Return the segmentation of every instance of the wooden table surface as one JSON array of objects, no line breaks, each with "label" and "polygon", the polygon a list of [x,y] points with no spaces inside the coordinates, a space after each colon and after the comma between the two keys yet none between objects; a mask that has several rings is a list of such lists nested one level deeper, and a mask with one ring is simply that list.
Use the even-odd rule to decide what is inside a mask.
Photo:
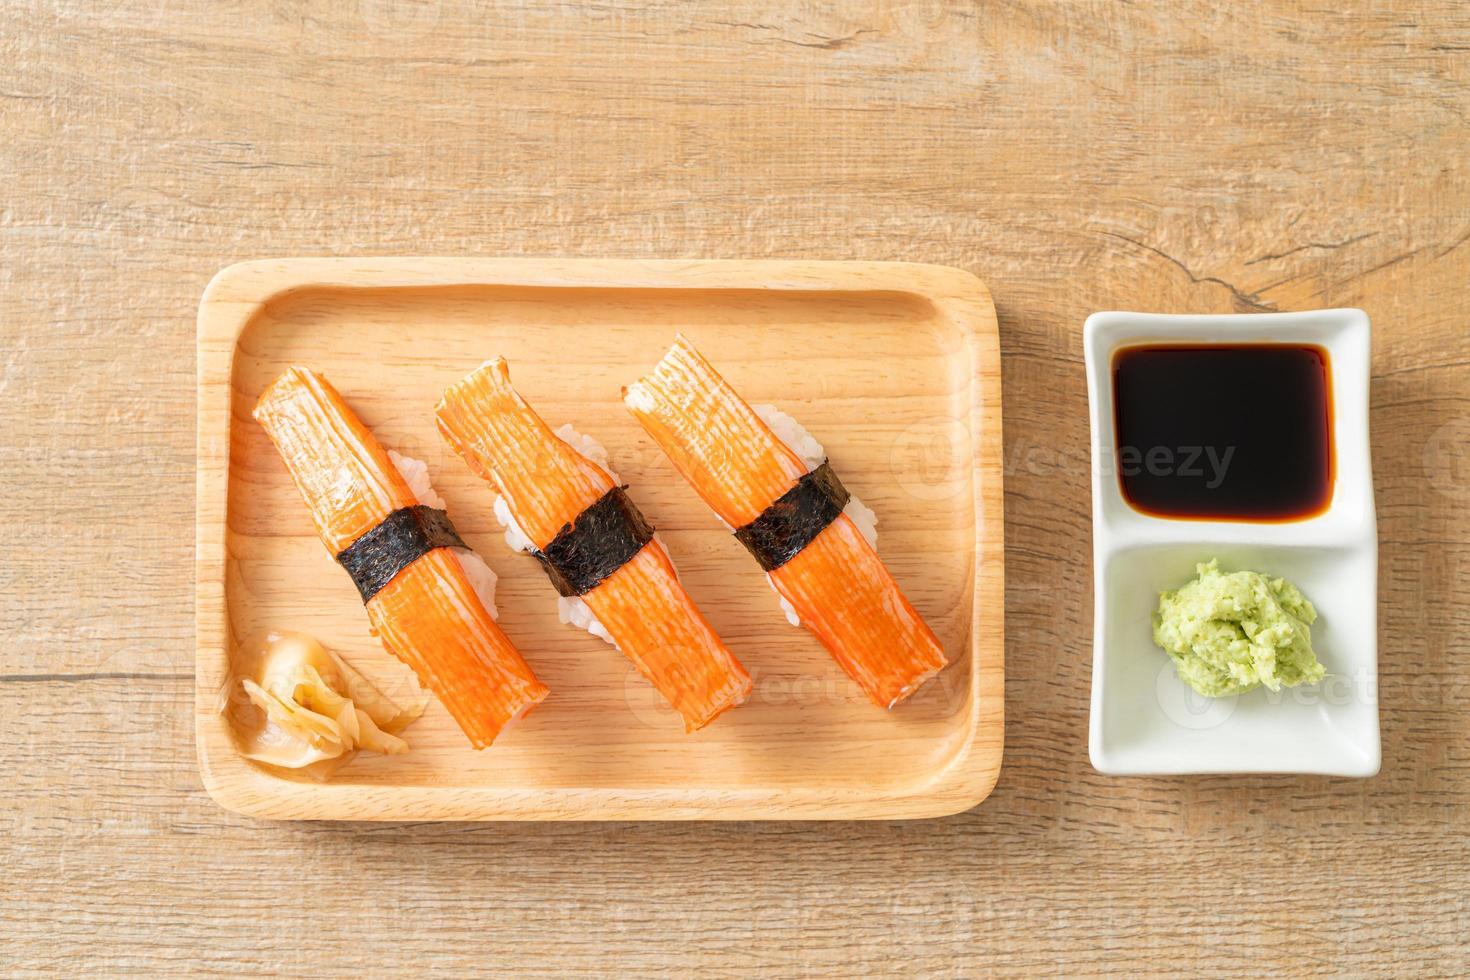
[{"label": "wooden table surface", "polygon": [[[1090,971],[1452,973],[1467,967],[1470,917],[1470,573],[1470,11],[1453,1],[1374,3],[1375,13],[1288,4],[904,3],[694,5],[608,2],[438,6],[381,0],[232,3],[19,0],[0,9],[0,365],[4,560],[0,564],[0,974],[254,970],[298,975],[387,971],[817,973]],[[261,823],[223,812],[201,790],[193,746],[194,311],[211,274],[239,258],[394,254],[903,259],[957,265],[988,281],[1001,316],[1006,452],[1007,756],[995,795],[974,811],[936,822],[840,824],[333,825]],[[1082,321],[1093,310],[1262,311],[1360,305],[1374,320],[1372,418],[1380,534],[1381,775],[1365,781],[1308,777],[1103,778],[1086,753],[1092,593]]]}]

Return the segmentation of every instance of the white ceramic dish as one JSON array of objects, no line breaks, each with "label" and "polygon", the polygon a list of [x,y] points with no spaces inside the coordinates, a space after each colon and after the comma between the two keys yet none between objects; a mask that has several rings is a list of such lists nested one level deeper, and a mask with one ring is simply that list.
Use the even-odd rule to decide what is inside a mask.
[{"label": "white ceramic dish", "polygon": [[[1299,313],[1201,316],[1104,312],[1089,316],[1084,331],[1093,454],[1092,478],[1095,603],[1090,748],[1092,766],[1108,774],[1285,772],[1367,777],[1380,767],[1376,666],[1377,547],[1368,426],[1370,323],[1361,309],[1338,309]],[[1319,516],[1288,523],[1163,519],[1138,512],[1123,499],[1116,470],[1111,359],[1120,347],[1167,342],[1202,343],[1296,342],[1324,347],[1330,360],[1335,478],[1331,505]],[[1320,616],[1312,628],[1313,645],[1329,673],[1322,683],[1274,693],[1260,689],[1234,698],[1204,699],[1177,679],[1171,661],[1151,640],[1151,617],[1161,590],[1177,588],[1193,576],[1195,564],[1213,557],[1227,570],[1252,569],[1288,578],[1314,603]]]}]

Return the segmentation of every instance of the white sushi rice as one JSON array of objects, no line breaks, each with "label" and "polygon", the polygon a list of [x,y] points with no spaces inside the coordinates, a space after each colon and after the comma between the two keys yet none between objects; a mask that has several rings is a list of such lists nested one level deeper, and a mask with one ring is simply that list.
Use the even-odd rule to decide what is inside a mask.
[{"label": "white sushi rice", "polygon": [[523,532],[510,511],[508,504],[503,496],[497,495],[494,501],[493,508],[495,518],[504,531],[504,537],[509,547],[515,551],[529,553],[535,545]]},{"label": "white sushi rice", "polygon": [[[480,556],[468,548],[450,548],[451,552],[461,566],[467,580],[485,608],[492,618],[498,620],[498,610],[495,603],[495,595],[498,578]],[[388,456],[408,484],[415,497],[420,504],[442,510],[446,509],[446,503],[433,488],[429,478],[427,464],[421,460],[388,449]]]},{"label": "white sushi rice", "polygon": [[[581,597],[558,596],[558,618],[560,622],[582,629],[612,645],[617,646],[611,635],[595,616]],[[618,474],[611,468],[606,448],[593,437],[580,433],[569,424],[565,424],[554,430],[554,434],[573,449],[606,472],[615,482],[619,481]],[[509,547],[516,551],[530,553],[535,546],[516,521],[504,497],[497,496],[494,503],[494,516],[504,530],[504,537]]]},{"label": "white sushi rice", "polygon": [[[792,417],[769,404],[752,405],[753,410],[781,441],[798,456],[810,471],[819,466],[826,457],[824,447],[812,436],[810,432]],[[842,513],[849,518],[872,547],[877,548],[877,515],[854,495],[851,495]],[[781,596],[769,574],[766,580],[777,595],[786,618],[791,625],[800,626],[800,619],[795,609],[785,597]]]},{"label": "white sushi rice", "polygon": [[585,457],[601,468],[616,482],[620,482],[620,476],[611,468],[608,451],[598,440],[575,430],[571,424],[565,424],[553,431],[555,435]]},{"label": "white sushi rice", "polygon": [[468,581],[492,619],[498,620],[498,609],[495,603],[495,598],[498,576],[475,551],[465,548],[454,548],[450,551],[455,556],[462,568]]},{"label": "white sushi rice", "polygon": [[420,504],[442,510],[446,508],[446,503],[433,489],[429,476],[427,464],[423,461],[397,452],[390,449],[388,453],[389,458],[408,484],[414,495]]},{"label": "white sushi rice", "polygon": [[595,616],[582,598],[576,597],[558,596],[558,618],[561,623],[570,625],[583,630],[617,648],[617,645],[611,635]]}]

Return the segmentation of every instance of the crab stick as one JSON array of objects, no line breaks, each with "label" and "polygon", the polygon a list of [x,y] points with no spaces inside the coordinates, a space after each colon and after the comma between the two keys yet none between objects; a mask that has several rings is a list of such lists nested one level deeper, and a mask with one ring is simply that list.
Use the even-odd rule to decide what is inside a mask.
[{"label": "crab stick", "polygon": [[485,608],[452,547],[462,545],[442,511],[424,507],[381,445],[324,377],[300,367],[291,367],[263,392],[252,414],[270,436],[307,505],[323,544],[349,570],[363,597],[372,630],[389,651],[415,671],[422,685],[436,695],[476,748],[488,747],[505,726],[545,698],[548,692]]},{"label": "crab stick", "polygon": [[699,611],[679,581],[668,554],[609,471],[553,432],[512,386],[506,361],[496,358],[448,389],[436,410],[440,432],[476,474],[491,483],[502,499],[514,526],[543,564],[564,599],[581,601],[613,642],[683,718],[686,731],[697,730],[749,696],[751,678]]},{"label": "crab stick", "polygon": [[704,500],[760,560],[777,591],[875,705],[890,709],[912,693],[946,664],[940,643],[901,591],[875,551],[841,507],[848,497],[825,463],[811,471],[687,340],[680,337],[650,374],[624,389],[625,405]]}]

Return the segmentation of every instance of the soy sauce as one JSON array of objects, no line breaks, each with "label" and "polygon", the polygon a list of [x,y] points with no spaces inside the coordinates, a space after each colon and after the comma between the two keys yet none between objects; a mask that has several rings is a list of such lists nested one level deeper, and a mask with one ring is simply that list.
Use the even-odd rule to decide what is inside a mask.
[{"label": "soy sauce", "polygon": [[1135,509],[1153,516],[1274,522],[1304,519],[1325,512],[1332,498],[1334,473],[1329,355],[1320,347],[1273,344],[1140,346],[1118,350],[1112,363],[1118,475],[1123,496]]}]

